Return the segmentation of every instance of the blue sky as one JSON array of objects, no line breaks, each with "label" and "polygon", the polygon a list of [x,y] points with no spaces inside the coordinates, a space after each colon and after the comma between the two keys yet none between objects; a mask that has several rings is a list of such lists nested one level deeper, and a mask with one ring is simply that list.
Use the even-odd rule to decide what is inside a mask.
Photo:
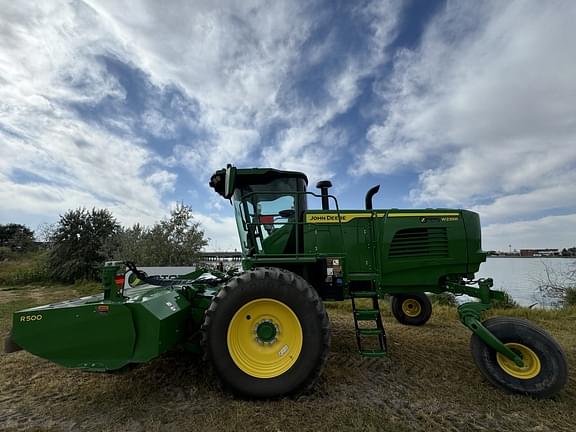
[{"label": "blue sky", "polygon": [[536,247],[567,247],[576,245],[576,28],[576,2],[570,1],[258,1],[62,1],[0,2],[0,223],[22,222],[34,229],[40,224],[55,222],[64,211],[82,206],[109,208],[122,224],[152,223],[166,216],[178,200],[191,205],[210,239],[211,250],[239,247],[231,207],[208,187],[209,174],[231,162],[240,167],[266,166],[307,172],[312,187],[320,179],[331,179],[342,208],[362,208],[365,191],[379,183],[382,191],[374,199],[377,208],[460,207],[479,211],[483,225],[485,249]]}]

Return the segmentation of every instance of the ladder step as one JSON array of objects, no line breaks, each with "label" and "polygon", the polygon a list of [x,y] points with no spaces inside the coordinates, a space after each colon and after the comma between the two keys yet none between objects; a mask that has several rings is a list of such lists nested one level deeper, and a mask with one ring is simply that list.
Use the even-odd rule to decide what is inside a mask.
[{"label": "ladder step", "polygon": [[359,328],[358,331],[359,334],[365,336],[376,336],[381,335],[384,333],[382,329],[376,328]]},{"label": "ladder step", "polygon": [[360,351],[360,354],[365,357],[384,357],[386,356],[386,352],[384,351],[375,351],[377,350],[372,351],[362,350],[364,351]]},{"label": "ladder step", "polygon": [[352,297],[357,298],[372,298],[377,297],[377,293],[374,291],[351,291],[350,294]]},{"label": "ladder step", "polygon": [[[378,293],[373,281],[369,284],[363,284],[362,289],[356,291],[352,290],[349,292],[351,300],[357,344],[361,355],[365,357],[382,357],[386,356],[387,347],[386,340],[386,336],[383,325],[379,304]],[[366,298],[371,300],[372,307],[357,308],[356,298]],[[369,327],[361,327],[359,322],[373,322]],[[363,346],[365,342],[370,342],[368,347]],[[376,341],[378,346],[373,346]]]},{"label": "ladder step", "polygon": [[376,320],[380,315],[380,314],[379,310],[375,309],[356,309],[354,313],[357,320]]}]

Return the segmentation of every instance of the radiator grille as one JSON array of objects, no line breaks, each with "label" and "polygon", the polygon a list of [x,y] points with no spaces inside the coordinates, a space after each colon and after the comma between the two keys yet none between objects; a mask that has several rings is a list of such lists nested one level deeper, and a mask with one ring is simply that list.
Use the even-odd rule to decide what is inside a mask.
[{"label": "radiator grille", "polygon": [[448,246],[447,231],[445,227],[435,227],[433,228],[417,228],[403,229],[396,232],[391,243],[389,251],[389,258],[395,258],[418,257],[448,257]]}]

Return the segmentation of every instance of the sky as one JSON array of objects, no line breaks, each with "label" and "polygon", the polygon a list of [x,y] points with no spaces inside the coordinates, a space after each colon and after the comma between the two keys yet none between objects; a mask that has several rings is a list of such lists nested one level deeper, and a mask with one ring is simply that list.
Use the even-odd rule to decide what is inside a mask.
[{"label": "sky", "polygon": [[480,212],[484,249],[557,248],[576,246],[576,2],[569,0],[469,1],[317,1],[305,0],[137,1],[109,0],[0,2],[0,223],[22,223],[34,229],[44,223],[55,223],[66,210],[82,207],[108,208],[121,224],[152,224],[167,216],[178,201],[190,205],[210,240],[209,251],[239,248],[232,207],[207,185],[211,174],[229,163],[239,167],[269,167],[306,172],[312,191],[318,180],[330,179],[341,209],[362,209],[366,191],[376,183],[382,187],[374,199],[374,208],[465,208]]}]

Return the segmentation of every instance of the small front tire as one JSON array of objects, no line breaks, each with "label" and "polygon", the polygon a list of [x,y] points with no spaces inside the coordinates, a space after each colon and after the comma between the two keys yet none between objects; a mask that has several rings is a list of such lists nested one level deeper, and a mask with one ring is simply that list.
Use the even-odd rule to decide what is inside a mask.
[{"label": "small front tire", "polygon": [[524,366],[520,367],[510,360],[487,345],[474,333],[471,339],[471,348],[474,361],[487,380],[497,387],[511,393],[525,394],[537,398],[550,398],[554,396],[563,388],[567,381],[568,373],[567,361],[561,348],[555,340],[542,329],[527,320],[504,317],[496,317],[484,321],[483,325],[507,346],[523,358]]},{"label": "small front tire", "polygon": [[392,295],[391,304],[392,313],[399,323],[406,325],[417,326],[423,325],[430,319],[432,311],[432,305],[427,295],[423,293],[412,293],[408,294],[396,294]]}]

